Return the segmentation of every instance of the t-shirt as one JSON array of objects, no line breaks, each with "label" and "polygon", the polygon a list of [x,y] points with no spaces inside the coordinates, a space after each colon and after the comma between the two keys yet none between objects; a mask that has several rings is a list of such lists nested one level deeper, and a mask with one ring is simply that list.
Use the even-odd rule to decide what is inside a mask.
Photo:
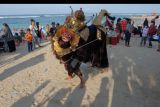
[{"label": "t-shirt", "polygon": [[31,33],[27,33],[26,36],[27,43],[28,42],[32,42],[33,37]]},{"label": "t-shirt", "polygon": [[121,20],[120,23],[121,23],[122,31],[125,31],[126,30],[127,22],[126,20]]},{"label": "t-shirt", "polygon": [[37,29],[35,26],[33,29],[31,24],[29,27],[31,31],[31,34],[35,37],[37,37],[36,31]]},{"label": "t-shirt", "polygon": [[148,33],[148,28],[143,28],[142,35],[144,37],[146,37]]},{"label": "t-shirt", "polygon": [[151,25],[149,28],[148,34],[151,36],[155,35],[157,31],[156,26],[155,25]]},{"label": "t-shirt", "polygon": [[133,28],[134,27],[130,24],[127,24],[126,29],[127,30],[131,33]]}]

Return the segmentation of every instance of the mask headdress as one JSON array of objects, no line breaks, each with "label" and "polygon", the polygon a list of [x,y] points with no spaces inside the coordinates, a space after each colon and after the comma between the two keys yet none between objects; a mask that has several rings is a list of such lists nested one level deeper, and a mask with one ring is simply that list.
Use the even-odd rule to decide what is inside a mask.
[{"label": "mask headdress", "polygon": [[63,39],[66,43],[67,42],[71,40],[71,34],[67,28],[63,27],[62,26],[60,33],[62,37],[62,41]]},{"label": "mask headdress", "polygon": [[67,16],[65,21],[64,25],[60,26],[57,30],[53,39],[54,43],[53,44],[54,49],[53,49],[57,55],[61,57],[62,56],[66,54],[66,53],[70,53],[71,49],[76,48],[78,45],[80,38],[80,37],[77,33],[78,30],[77,29],[81,28],[83,24],[81,23],[84,22],[85,18],[84,13],[82,10],[77,10],[74,15],[75,16],[70,15],[72,16]]}]

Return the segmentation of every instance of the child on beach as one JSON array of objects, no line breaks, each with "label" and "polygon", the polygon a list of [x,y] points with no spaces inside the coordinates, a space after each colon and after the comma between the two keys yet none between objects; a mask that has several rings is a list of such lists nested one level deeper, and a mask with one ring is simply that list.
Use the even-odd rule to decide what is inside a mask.
[{"label": "child on beach", "polygon": [[142,34],[140,45],[142,46],[142,43],[144,47],[146,44],[147,37],[148,33],[148,27],[146,25],[143,29]]},{"label": "child on beach", "polygon": [[28,52],[31,52],[32,50],[32,45],[33,35],[31,33],[30,29],[27,29],[26,39],[28,47]]},{"label": "child on beach", "polygon": [[22,43],[24,46],[25,40],[25,33],[23,29],[22,30],[21,28],[20,33],[22,39]]}]

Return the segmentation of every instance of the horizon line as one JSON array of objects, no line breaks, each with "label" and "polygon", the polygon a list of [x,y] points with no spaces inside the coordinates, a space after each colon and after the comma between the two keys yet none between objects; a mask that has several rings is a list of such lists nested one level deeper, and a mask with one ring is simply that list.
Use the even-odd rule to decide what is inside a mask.
[{"label": "horizon line", "polygon": [[[59,13],[61,14],[57,13],[48,13],[50,14],[44,13],[39,14],[35,13],[27,14],[29,13],[25,14],[0,14],[0,16],[5,15],[67,15],[71,13]],[[116,13],[112,12],[114,13],[110,12],[110,14],[154,14],[152,13]],[[93,13],[84,13],[87,14],[95,14],[97,12]],[[158,15],[160,14],[160,13],[154,13]]]}]

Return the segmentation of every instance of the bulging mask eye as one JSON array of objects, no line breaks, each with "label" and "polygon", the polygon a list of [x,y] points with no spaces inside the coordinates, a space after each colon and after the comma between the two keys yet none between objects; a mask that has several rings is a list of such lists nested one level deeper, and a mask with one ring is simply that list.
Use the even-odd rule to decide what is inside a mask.
[{"label": "bulging mask eye", "polygon": [[67,33],[64,33],[64,36],[67,36]]}]

